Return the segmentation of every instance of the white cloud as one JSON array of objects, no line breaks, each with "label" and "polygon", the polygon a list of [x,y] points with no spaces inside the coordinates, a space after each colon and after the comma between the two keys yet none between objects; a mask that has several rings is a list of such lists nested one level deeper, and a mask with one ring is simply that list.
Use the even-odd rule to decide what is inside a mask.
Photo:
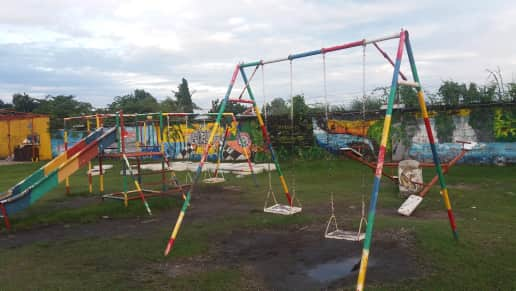
[{"label": "white cloud", "polygon": [[[484,82],[486,68],[500,66],[509,77],[516,70],[515,41],[511,36],[516,29],[516,9],[509,0],[480,3],[462,0],[452,6],[446,1],[406,1],[398,0],[382,2],[279,0],[241,1],[236,5],[234,1],[169,1],[163,0],[141,1],[91,0],[82,2],[58,0],[39,1],[19,0],[4,3],[0,12],[0,73],[6,76],[0,83],[1,98],[16,92],[26,92],[30,94],[74,94],[99,106],[110,102],[113,96],[125,94],[136,88],[143,88],[160,98],[169,95],[183,76],[190,81],[190,87],[197,91],[195,97],[201,106],[209,106],[210,99],[224,95],[233,67],[237,62],[284,57],[291,53],[296,53],[365,38],[377,37],[399,31],[401,26],[409,29],[421,77],[429,87],[435,88],[442,79],[452,78],[456,80]],[[335,103],[347,102],[361,92],[361,48],[328,54],[327,61],[329,98]],[[295,92],[304,92],[311,103],[322,99],[322,67],[321,56],[294,61]],[[393,68],[371,47],[367,48],[367,88],[389,84]],[[265,67],[268,96],[287,97],[289,93],[288,62]],[[381,45],[394,59],[397,42],[392,41]],[[255,92],[261,94],[261,72],[254,79]],[[406,57],[403,69],[408,71]]]}]

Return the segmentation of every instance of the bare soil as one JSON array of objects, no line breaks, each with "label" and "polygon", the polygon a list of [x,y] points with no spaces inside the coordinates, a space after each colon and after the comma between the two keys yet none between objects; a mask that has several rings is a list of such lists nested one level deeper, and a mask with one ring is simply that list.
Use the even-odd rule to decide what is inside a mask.
[{"label": "bare soil", "polygon": [[[324,224],[312,224],[310,225],[288,225],[281,229],[277,227],[269,229],[237,229],[220,236],[205,238],[211,241],[208,253],[202,256],[171,260],[164,263],[148,265],[148,268],[173,278],[179,276],[223,268],[238,269],[244,274],[250,289],[273,290],[298,290],[335,289],[344,286],[351,288],[356,281],[357,273],[356,267],[360,259],[362,244],[348,241],[324,239]],[[170,228],[177,217],[177,211],[161,211],[152,217],[144,216],[127,219],[102,219],[94,223],[84,224],[64,224],[39,227],[29,230],[0,235],[0,249],[13,248],[40,242],[50,243],[60,240],[92,238],[98,237],[105,238],[141,237],[151,232],[162,232],[164,227]],[[388,232],[375,232],[368,269],[368,283],[380,282],[387,283],[412,278],[420,274],[414,252],[414,239],[409,231],[402,229]],[[193,196],[191,206],[188,210],[186,223],[197,220],[207,221],[229,215],[234,216],[244,216],[257,210],[241,200],[241,189],[232,186],[213,185],[209,187],[203,187],[201,192]],[[65,203],[66,207],[75,207],[93,202],[88,198],[72,197],[81,201]],[[308,213],[312,208],[306,208]]]}]

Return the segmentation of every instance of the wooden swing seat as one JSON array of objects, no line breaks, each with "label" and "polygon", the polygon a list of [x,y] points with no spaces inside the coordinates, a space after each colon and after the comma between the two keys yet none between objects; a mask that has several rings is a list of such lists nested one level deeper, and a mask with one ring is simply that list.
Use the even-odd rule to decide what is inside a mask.
[{"label": "wooden swing seat", "polygon": [[335,239],[353,241],[360,241],[364,239],[365,237],[365,233],[362,233],[358,234],[357,232],[353,231],[346,231],[338,229],[334,230],[325,234],[325,238],[330,239]]},{"label": "wooden swing seat", "polygon": [[264,207],[264,212],[269,213],[284,215],[292,215],[296,213],[302,212],[302,208],[300,207],[293,206],[281,204],[276,204],[269,207]]}]

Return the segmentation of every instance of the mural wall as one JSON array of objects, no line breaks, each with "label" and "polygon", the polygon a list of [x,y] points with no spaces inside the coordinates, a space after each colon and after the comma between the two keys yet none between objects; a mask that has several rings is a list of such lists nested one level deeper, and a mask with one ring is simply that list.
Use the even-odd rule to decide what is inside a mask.
[{"label": "mural wall", "polygon": [[[456,141],[474,142],[476,146],[459,162],[477,164],[492,164],[503,165],[516,163],[516,106],[511,107],[469,108],[441,111],[429,111],[430,123],[433,130],[438,152],[443,161],[450,160],[461,151],[462,145]],[[348,147],[363,151],[367,149],[372,156],[377,152],[383,125],[383,118],[376,116],[366,116],[365,120],[357,114],[346,117],[325,121],[317,118],[313,119],[314,134],[319,145],[331,151],[338,151],[339,148]],[[393,117],[393,121],[388,148],[392,160],[396,161],[408,159],[431,162],[432,157],[424,124],[418,112],[396,112]]]},{"label": "mural wall", "polygon": [[[436,111],[429,110],[431,126],[433,130],[438,152],[442,161],[449,161],[460,152],[462,145],[456,141],[474,142],[476,146],[458,163],[485,164],[516,164],[516,106],[507,107],[483,107]],[[314,143],[333,153],[338,153],[341,148],[354,148],[370,159],[376,159],[383,126],[383,111],[366,113],[365,120],[361,113],[350,113],[339,117],[335,116],[326,121],[323,117],[308,119],[296,120],[292,131],[292,123],[288,116],[273,116],[268,118],[268,127],[273,145],[280,156],[284,153],[294,149],[314,147]],[[425,127],[419,113],[409,111],[401,112],[397,111],[393,114],[391,134],[387,147],[389,157],[394,161],[413,159],[423,162],[431,162],[432,158]],[[214,162],[217,158],[220,143],[224,144],[221,153],[222,159],[228,161],[245,159],[244,148],[250,153],[252,158],[261,162],[264,154],[262,134],[255,117],[239,120],[239,125],[228,123],[228,134],[224,141],[225,125],[218,129],[215,136],[215,143],[210,149],[208,158]],[[164,149],[169,159],[190,160],[199,160],[215,123],[206,121],[193,123],[173,123],[164,129]],[[127,127],[126,131],[128,151],[160,151],[160,141],[156,137],[159,127],[147,127],[147,134],[143,133],[141,128]],[[62,131],[52,134],[52,147],[54,156],[63,150]],[[82,138],[87,133],[78,131],[69,133],[70,145]],[[136,139],[138,129],[139,140]],[[239,141],[237,133],[241,133]]]},{"label": "mural wall", "polygon": [[[213,145],[209,151],[208,160],[214,161],[217,160],[219,149],[221,150],[221,155],[222,160],[230,161],[237,160],[245,160],[244,147],[253,158],[257,151],[263,151],[262,145],[263,140],[256,121],[254,120],[241,120],[238,125],[233,123],[228,123],[219,128],[216,132]],[[180,160],[191,160],[198,161],[201,157],[215,122],[202,122],[200,123],[183,123],[171,124],[164,128],[163,136],[163,142],[165,153],[169,159]],[[156,123],[154,126],[138,127],[125,127],[126,149],[130,152],[140,151],[155,152],[161,152],[161,141],[158,135],[159,131],[159,127]],[[52,133],[52,154],[55,156],[64,151],[63,130]],[[68,131],[68,142],[70,147],[87,135],[86,131]]]}]

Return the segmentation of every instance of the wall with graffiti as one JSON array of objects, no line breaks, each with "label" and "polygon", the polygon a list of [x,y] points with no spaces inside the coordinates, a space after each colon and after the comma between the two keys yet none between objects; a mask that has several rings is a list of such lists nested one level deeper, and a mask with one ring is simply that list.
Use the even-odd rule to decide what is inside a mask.
[{"label": "wall with graffiti", "polygon": [[[220,153],[221,161],[245,160],[247,155],[254,157],[257,152],[263,151],[263,140],[256,120],[244,119],[237,123],[229,122],[224,123],[215,131],[214,141],[208,152],[208,160],[216,161]],[[164,128],[163,135],[163,144],[165,153],[169,159],[188,160],[198,161],[201,157],[215,123],[209,122],[172,123]],[[126,144],[126,150],[129,152],[144,151],[151,152],[161,152],[161,139],[159,136],[159,124],[151,123],[145,126],[133,127],[124,127],[124,133]],[[63,131],[61,130],[52,133],[52,149],[53,157],[64,151]],[[86,131],[70,131],[68,133],[68,145],[72,146],[87,135]]]},{"label": "wall with graffiti", "polygon": [[[460,141],[473,142],[475,145],[461,161],[462,163],[503,165],[516,163],[516,106],[507,107],[478,107],[449,110],[429,111],[430,122],[437,145],[438,153],[443,161],[450,160],[460,152],[462,148]],[[323,118],[314,118],[312,122],[317,143],[330,151],[337,152],[342,148],[353,148],[369,155],[373,158],[378,149],[383,126],[383,119],[380,114],[367,114],[365,120],[360,113],[330,119],[326,122]],[[412,159],[431,162],[432,157],[424,124],[419,113],[415,111],[407,111],[394,113],[391,135],[388,145],[389,156],[395,161],[406,159]]]},{"label": "wall with graffiti", "polygon": [[[258,149],[257,145],[261,145],[262,141],[261,136],[258,138],[256,124],[258,123],[250,121],[241,121],[238,123],[229,122],[224,124],[215,131],[214,140],[208,152],[208,160],[217,160],[220,154],[220,159],[224,161],[241,160],[245,160],[247,155],[254,156]],[[172,159],[199,160],[208,142],[210,135],[215,124],[214,122],[202,122],[204,123],[177,124],[173,124],[165,128],[164,133],[164,145],[167,156]]]}]

